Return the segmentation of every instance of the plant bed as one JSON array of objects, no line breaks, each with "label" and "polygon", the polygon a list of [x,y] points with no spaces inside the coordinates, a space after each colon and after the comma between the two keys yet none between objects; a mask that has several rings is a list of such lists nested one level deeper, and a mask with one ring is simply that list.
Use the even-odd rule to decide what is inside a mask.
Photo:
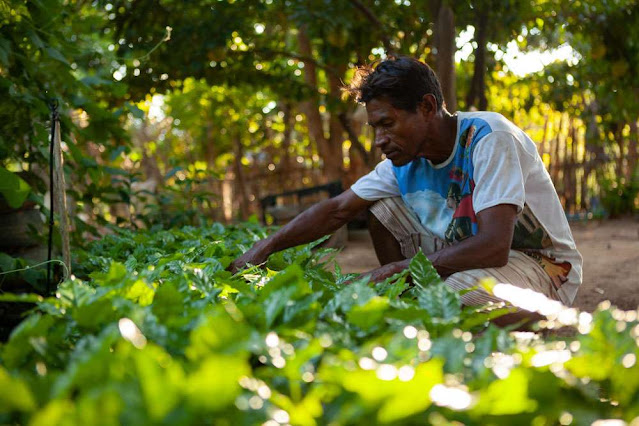
[{"label": "plant bed", "polygon": [[[577,335],[563,338],[535,333],[517,333],[491,325],[487,320],[501,312],[497,306],[486,309],[461,306],[458,294],[444,285],[425,257],[417,255],[408,271],[379,284],[370,284],[365,277],[325,269],[326,248],[314,251],[311,244],[272,255],[264,268],[250,268],[234,275],[225,270],[232,260],[265,233],[258,225],[249,224],[239,227],[212,227],[132,232],[123,230],[94,243],[77,257],[76,276],[61,283],[55,297],[21,296],[37,303],[38,309],[14,330],[8,342],[0,347],[0,390],[0,407],[2,423],[97,424],[373,424],[377,423],[438,424],[455,421],[465,424],[589,424],[599,419],[620,419],[629,422],[639,415],[639,368],[636,362],[639,333],[636,311],[623,312],[604,304],[592,315],[568,309],[542,327],[551,330],[564,323],[575,324]],[[415,286],[405,283],[410,271]]]}]

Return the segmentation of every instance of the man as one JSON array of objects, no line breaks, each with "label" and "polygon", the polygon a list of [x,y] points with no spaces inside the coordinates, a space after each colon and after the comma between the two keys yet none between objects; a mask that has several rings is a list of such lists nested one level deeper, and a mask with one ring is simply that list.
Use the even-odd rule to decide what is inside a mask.
[{"label": "man", "polygon": [[[523,131],[499,114],[488,112],[462,112],[452,115],[445,109],[439,81],[429,66],[412,58],[401,57],[384,60],[374,69],[359,69],[349,91],[366,106],[369,124],[375,129],[375,144],[387,157],[372,171],[339,196],[322,202],[304,212],[269,238],[261,241],[234,262],[231,268],[238,269],[247,264],[261,264],[273,252],[312,241],[337,229],[367,208],[372,213],[369,228],[381,267],[370,272],[372,280],[382,280],[407,268],[411,259],[421,248],[450,288],[458,290],[476,286],[480,279],[489,276],[497,280],[540,292],[552,299],[571,305],[581,281],[582,258],[576,248],[560,202],[533,142]],[[463,303],[473,305],[499,300],[481,288],[462,295]]]}]

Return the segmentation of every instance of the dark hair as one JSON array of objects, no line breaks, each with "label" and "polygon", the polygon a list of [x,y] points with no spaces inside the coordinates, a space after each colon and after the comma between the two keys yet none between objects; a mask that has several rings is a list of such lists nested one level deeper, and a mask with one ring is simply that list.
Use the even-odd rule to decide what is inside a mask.
[{"label": "dark hair", "polygon": [[378,98],[386,98],[396,108],[414,112],[425,94],[431,94],[435,97],[438,109],[442,109],[443,101],[443,96],[439,80],[433,70],[426,64],[413,58],[402,56],[397,57],[391,57],[379,63],[375,66],[365,66],[357,69],[351,84],[346,90],[355,98],[357,102],[365,103]]}]

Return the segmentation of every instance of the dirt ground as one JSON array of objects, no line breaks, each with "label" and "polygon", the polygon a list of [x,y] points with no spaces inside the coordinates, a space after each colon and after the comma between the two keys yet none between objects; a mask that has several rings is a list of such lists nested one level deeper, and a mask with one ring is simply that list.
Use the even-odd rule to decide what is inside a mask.
[{"label": "dirt ground", "polygon": [[[627,219],[618,220],[592,221],[585,223],[573,223],[571,227],[577,246],[584,259],[583,274],[583,282],[573,306],[586,311],[593,311],[601,301],[610,300],[613,305],[625,310],[637,309],[639,305],[639,220]],[[349,231],[348,244],[336,258],[343,272],[366,272],[379,266],[367,230]]]}]

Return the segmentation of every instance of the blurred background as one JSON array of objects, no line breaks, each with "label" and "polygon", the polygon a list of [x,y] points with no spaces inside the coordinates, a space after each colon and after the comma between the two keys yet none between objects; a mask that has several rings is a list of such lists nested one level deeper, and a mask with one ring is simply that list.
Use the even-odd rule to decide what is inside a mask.
[{"label": "blurred background", "polygon": [[21,252],[15,241],[27,246],[44,237],[42,215],[48,211],[51,109],[48,104],[56,99],[61,122],[61,143],[72,247],[101,236],[110,226],[136,227],[198,225],[213,221],[228,223],[251,218],[280,223],[322,195],[285,200],[272,195],[329,184],[326,188],[346,188],[380,161],[363,108],[343,95],[342,86],[349,82],[355,68],[393,54],[411,55],[430,64],[441,78],[448,110],[493,110],[501,113],[531,134],[552,177],[569,219],[583,219],[635,214],[639,211],[638,155],[639,81],[639,6],[635,0],[566,1],[494,0],[471,1],[369,0],[154,0],[89,1],[75,0],[0,1],[0,191],[4,252]]}]

